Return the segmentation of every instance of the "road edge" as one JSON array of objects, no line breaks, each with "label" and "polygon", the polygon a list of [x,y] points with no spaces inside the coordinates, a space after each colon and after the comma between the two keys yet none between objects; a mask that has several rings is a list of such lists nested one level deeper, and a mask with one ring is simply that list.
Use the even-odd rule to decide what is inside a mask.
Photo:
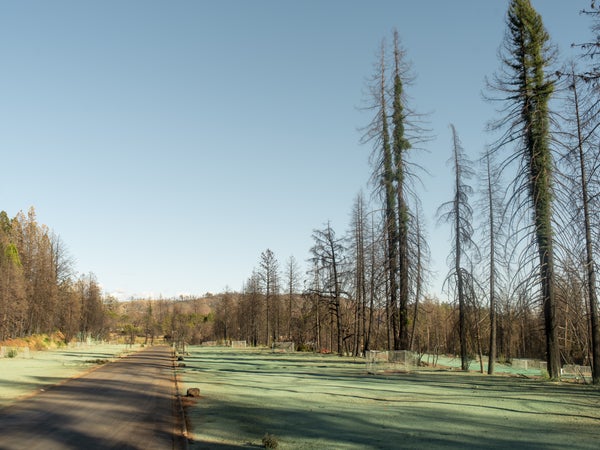
[{"label": "road edge", "polygon": [[176,410],[175,424],[176,430],[174,430],[174,435],[177,436],[182,443],[181,450],[189,450],[189,435],[187,427],[187,419],[181,398],[181,394],[179,388],[179,382],[176,367],[177,356],[174,348],[171,352],[172,369],[175,395],[174,393],[174,400],[176,404],[174,406],[174,413]]}]

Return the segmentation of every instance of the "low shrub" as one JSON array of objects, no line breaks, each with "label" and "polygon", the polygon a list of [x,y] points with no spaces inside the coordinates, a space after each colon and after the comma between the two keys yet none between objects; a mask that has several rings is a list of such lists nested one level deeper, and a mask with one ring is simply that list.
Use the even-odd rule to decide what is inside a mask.
[{"label": "low shrub", "polygon": [[313,352],[314,350],[314,346],[309,344],[303,343],[301,344],[299,344],[298,347],[297,351],[300,352]]},{"label": "low shrub", "polygon": [[107,363],[110,361],[107,359],[100,359],[101,358],[97,359],[87,360],[85,362],[89,364],[95,364],[102,365]]},{"label": "low shrub", "polygon": [[262,443],[264,447],[264,448],[271,449],[276,449],[278,446],[278,440],[275,436],[268,433],[266,433],[262,439]]}]

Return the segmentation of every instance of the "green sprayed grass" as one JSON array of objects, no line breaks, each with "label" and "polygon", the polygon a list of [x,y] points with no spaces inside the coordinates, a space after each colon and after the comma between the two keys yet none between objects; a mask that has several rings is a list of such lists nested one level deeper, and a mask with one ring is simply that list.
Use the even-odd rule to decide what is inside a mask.
[{"label": "green sprayed grass", "polygon": [[41,390],[84,372],[92,368],[105,363],[131,351],[130,347],[122,344],[99,344],[87,346],[73,347],[42,351],[30,351],[28,355],[20,355],[14,358],[0,358],[0,407],[4,407],[25,396],[33,394]]},{"label": "green sprayed grass", "polygon": [[201,396],[188,410],[194,442],[191,449],[259,448],[266,433],[276,437],[279,449],[499,448],[567,448],[596,449],[600,438],[600,390],[590,386],[554,383],[504,376],[490,376],[471,373],[426,370],[405,374],[369,375],[363,359],[301,353],[272,353],[266,350],[189,347],[190,355],[185,358],[186,367],[178,370],[184,394],[188,387],[200,387]]}]

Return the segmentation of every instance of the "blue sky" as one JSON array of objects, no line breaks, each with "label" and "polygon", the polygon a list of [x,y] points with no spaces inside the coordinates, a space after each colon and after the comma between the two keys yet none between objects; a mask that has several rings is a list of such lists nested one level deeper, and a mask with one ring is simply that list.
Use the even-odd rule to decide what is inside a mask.
[{"label": "blue sky", "polygon": [[[339,236],[347,230],[353,201],[360,190],[368,191],[370,146],[361,145],[359,128],[370,122],[369,114],[360,110],[381,40],[397,28],[417,79],[408,92],[413,107],[427,116],[434,138],[417,159],[430,170],[421,192],[437,276],[430,293],[439,296],[440,279],[445,275],[449,230],[435,225],[435,210],[451,197],[450,170],[445,164],[451,149],[449,124],[454,122],[466,151],[475,157],[492,138],[484,132],[486,122],[495,117],[493,106],[482,101],[483,80],[498,68],[497,51],[502,39],[507,1],[456,0],[406,1],[52,1],[0,2],[0,145],[4,170],[0,180],[0,207],[11,216],[33,205],[40,221],[58,233],[75,259],[77,272],[96,274],[106,293],[126,297],[148,295],[168,297],[241,288],[265,249],[272,248],[282,267],[291,254],[302,264],[308,256],[312,231],[329,220]],[[589,38],[589,21],[578,13],[589,1],[533,0],[563,58],[573,54],[569,44]]]}]

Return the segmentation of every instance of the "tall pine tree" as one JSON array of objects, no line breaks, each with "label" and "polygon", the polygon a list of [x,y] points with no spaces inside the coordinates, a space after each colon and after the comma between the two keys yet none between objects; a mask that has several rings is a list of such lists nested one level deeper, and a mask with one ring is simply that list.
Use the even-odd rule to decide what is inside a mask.
[{"label": "tall pine tree", "polygon": [[544,27],[541,16],[534,9],[529,0],[511,0],[507,16],[507,32],[501,54],[502,68],[491,87],[504,94],[500,100],[506,103],[505,116],[494,125],[504,131],[497,147],[502,147],[517,143],[515,154],[507,160],[519,159],[517,192],[527,192],[533,220],[533,239],[538,255],[537,269],[540,282],[541,303],[543,308],[545,327],[547,364],[549,376],[556,379],[560,374],[560,356],[557,330],[552,217],[553,161],[550,145],[550,119],[549,102],[554,90],[554,82],[547,74],[554,55],[549,44],[549,36]]},{"label": "tall pine tree", "polygon": [[399,322],[398,331],[398,345],[400,349],[409,349],[408,324],[409,271],[409,223],[410,217],[405,187],[406,179],[406,168],[405,153],[411,146],[405,135],[405,115],[403,103],[403,83],[401,75],[402,53],[399,44],[398,32],[394,31],[394,65],[392,122],[393,126],[392,141],[392,151],[394,162],[395,185],[397,198],[397,211],[398,229],[397,234],[398,256],[399,296],[398,318]]}]

